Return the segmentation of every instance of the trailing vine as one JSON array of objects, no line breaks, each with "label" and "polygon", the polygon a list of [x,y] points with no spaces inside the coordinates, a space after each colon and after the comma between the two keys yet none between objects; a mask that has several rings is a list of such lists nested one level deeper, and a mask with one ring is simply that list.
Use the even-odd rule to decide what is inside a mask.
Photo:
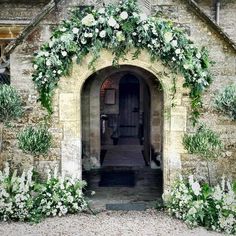
[{"label": "trailing vine", "polygon": [[211,76],[208,69],[211,63],[209,59],[207,50],[204,48],[199,49],[194,46],[192,41],[188,39],[183,31],[173,25],[172,21],[168,21],[152,16],[148,17],[140,12],[137,6],[136,0],[124,0],[118,5],[110,5],[104,8],[96,9],[87,8],[83,10],[77,9],[73,10],[71,14],[71,18],[62,22],[54,32],[49,42],[43,45],[33,61],[35,70],[32,78],[39,93],[39,99],[44,107],[51,113],[52,111],[52,99],[54,90],[58,85],[59,80],[61,76],[68,75],[72,64],[72,58],[76,58],[77,63],[81,63],[84,57],[89,53],[93,53],[93,58],[88,65],[90,69],[94,69],[95,62],[99,58],[101,49],[106,49],[112,52],[114,56],[113,61],[113,65],[119,64],[119,59],[124,59],[128,51],[134,48],[133,59],[138,58],[142,50],[147,50],[150,55],[151,61],[162,60],[162,62],[170,67],[176,73],[182,73],[185,79],[183,86],[190,89],[189,95],[191,99],[192,118],[195,123],[200,115],[199,111],[202,105],[201,97],[204,89],[208,87],[212,80]]}]

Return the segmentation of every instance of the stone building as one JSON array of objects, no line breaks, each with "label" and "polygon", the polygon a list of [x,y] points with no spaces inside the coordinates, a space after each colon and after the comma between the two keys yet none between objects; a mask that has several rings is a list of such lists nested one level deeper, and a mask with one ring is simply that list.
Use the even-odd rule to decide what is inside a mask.
[{"label": "stone building", "polygon": [[[50,128],[54,138],[53,146],[47,156],[33,156],[23,153],[17,148],[16,133],[26,124],[34,124],[43,119],[45,112],[37,102],[37,93],[31,80],[33,70],[32,61],[34,54],[44,42],[48,42],[52,31],[59,22],[67,18],[70,9],[78,6],[82,7],[90,5],[98,7],[113,1],[96,1],[62,0],[55,3],[48,14],[42,18],[38,25],[32,28],[24,39],[5,60],[9,61],[10,77],[10,82],[24,97],[25,116],[11,128],[4,128],[1,135],[3,142],[1,161],[10,161],[12,165],[22,168],[31,165],[36,166],[39,171],[44,172],[48,168],[59,167],[63,173],[78,173],[82,176],[82,170],[99,170],[105,167],[127,167],[141,169],[145,166],[151,170],[162,170],[164,189],[168,187],[178,173],[193,173],[204,178],[206,170],[205,162],[195,156],[187,154],[182,145],[182,138],[184,134],[193,130],[189,117],[190,112],[189,105],[188,91],[182,87],[183,76],[178,75],[177,92],[174,99],[175,107],[171,106],[171,81],[169,77],[172,71],[160,62],[151,62],[146,52],[142,52],[141,56],[133,61],[131,55],[127,55],[127,60],[120,63],[120,68],[112,68],[112,55],[104,50],[96,65],[96,72],[91,72],[87,66],[88,58],[80,65],[74,64],[69,78],[62,78],[54,98],[54,111]],[[212,106],[212,99],[219,89],[231,83],[236,81],[236,2],[232,0],[215,1],[211,0],[199,0],[195,2],[190,0],[144,0],[138,0],[139,8],[148,15],[157,14],[165,18],[170,19],[179,27],[185,29],[189,37],[198,46],[206,46],[212,59],[216,63],[210,68],[215,80],[204,96],[204,108],[200,119],[220,134],[227,151],[212,165],[212,175],[216,179],[223,175],[235,178],[236,174],[235,162],[236,158],[236,123],[215,112]],[[20,35],[22,31],[50,1],[46,0],[0,0],[0,37],[1,53],[3,58],[5,46]]]}]

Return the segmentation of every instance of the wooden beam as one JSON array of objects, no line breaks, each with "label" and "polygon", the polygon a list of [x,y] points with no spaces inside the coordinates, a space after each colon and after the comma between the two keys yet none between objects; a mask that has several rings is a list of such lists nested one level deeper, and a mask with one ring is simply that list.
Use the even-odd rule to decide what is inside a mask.
[{"label": "wooden beam", "polygon": [[5,53],[6,55],[10,55],[18,45],[20,45],[25,39],[35,28],[42,20],[45,16],[49,14],[52,10],[61,0],[51,0],[40,12],[34,19],[32,19],[30,23],[24,29],[18,37],[14,41],[10,42],[6,48],[5,49]]}]

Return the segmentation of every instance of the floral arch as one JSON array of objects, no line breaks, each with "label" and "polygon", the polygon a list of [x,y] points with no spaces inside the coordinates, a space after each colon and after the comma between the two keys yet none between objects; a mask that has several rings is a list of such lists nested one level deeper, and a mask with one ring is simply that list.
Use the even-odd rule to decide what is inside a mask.
[{"label": "floral arch", "polygon": [[[59,79],[63,76],[70,74],[74,59],[79,64],[83,63],[87,54],[93,55],[88,63],[88,68],[92,71],[96,70],[95,63],[101,55],[101,50],[105,49],[111,52],[112,56],[111,60],[113,65],[119,65],[121,60],[125,60],[127,56],[128,52],[132,52],[132,59],[137,59],[143,50],[148,51],[150,62],[160,61],[176,73],[181,73],[185,79],[181,85],[190,89],[189,96],[191,100],[192,116],[193,123],[197,121],[202,103],[201,98],[204,89],[208,87],[212,80],[208,69],[211,63],[208,57],[208,53],[205,48],[198,49],[193,44],[185,35],[183,31],[173,26],[172,22],[160,19],[152,16],[148,17],[140,13],[135,0],[121,1],[119,5],[110,5],[104,8],[94,9],[89,8],[84,10],[76,9],[72,12],[70,19],[62,22],[54,32],[49,42],[43,45],[41,49],[37,54],[34,61],[34,65],[35,71],[33,75],[33,80],[39,93],[39,99],[44,107],[51,113],[53,109],[52,101],[55,89],[58,85]],[[176,76],[172,76],[172,89],[175,94],[176,88]]]}]

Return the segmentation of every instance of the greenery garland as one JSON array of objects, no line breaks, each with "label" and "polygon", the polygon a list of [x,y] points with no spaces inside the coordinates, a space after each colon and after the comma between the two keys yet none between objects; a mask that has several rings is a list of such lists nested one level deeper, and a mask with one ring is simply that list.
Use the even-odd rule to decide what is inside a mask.
[{"label": "greenery garland", "polygon": [[171,68],[176,73],[182,73],[185,79],[183,86],[190,88],[190,93],[192,113],[192,118],[195,123],[200,114],[199,111],[202,105],[201,97],[204,89],[208,87],[212,80],[209,71],[210,62],[206,48],[199,49],[194,46],[192,41],[188,39],[183,31],[175,27],[172,22],[168,21],[152,16],[148,17],[140,12],[137,6],[136,0],[123,0],[117,5],[110,5],[104,8],[96,9],[87,8],[82,11],[79,8],[72,11],[71,18],[62,22],[60,26],[55,30],[49,42],[43,45],[35,57],[34,64],[35,71],[33,75],[33,80],[39,93],[39,99],[44,107],[51,113],[53,92],[58,85],[59,80],[61,76],[68,75],[72,64],[72,58],[77,58],[77,63],[81,63],[84,57],[89,53],[93,53],[93,58],[89,64],[89,68],[94,69],[95,62],[99,57],[100,49],[106,49],[112,52],[114,56],[113,63],[115,65],[119,64],[119,59],[125,59],[125,56],[130,49],[136,50],[133,56],[134,59],[138,57],[142,50],[147,50],[150,55],[151,61],[160,60]]}]

